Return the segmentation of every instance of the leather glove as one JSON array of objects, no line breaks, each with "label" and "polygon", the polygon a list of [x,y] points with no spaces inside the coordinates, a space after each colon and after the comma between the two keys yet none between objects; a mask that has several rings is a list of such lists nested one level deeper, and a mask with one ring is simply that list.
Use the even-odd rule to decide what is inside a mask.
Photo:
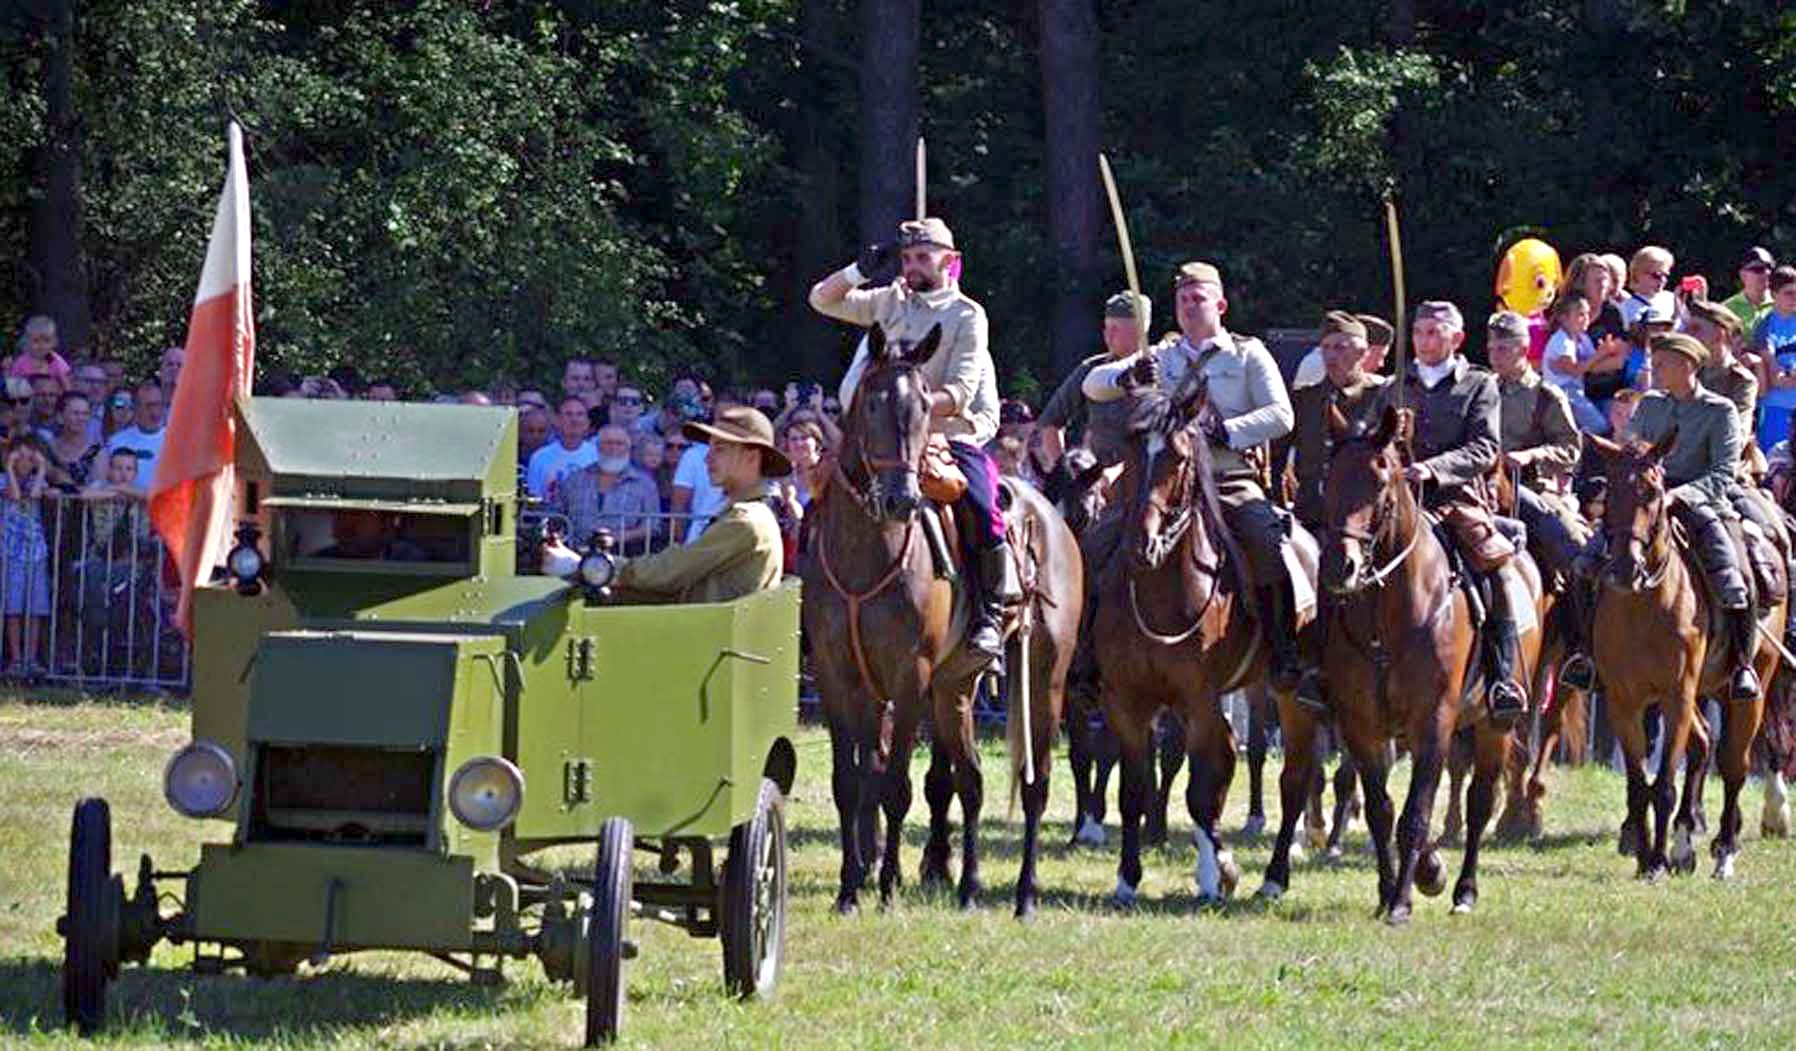
[{"label": "leather glove", "polygon": [[1206,404],[1199,413],[1196,421],[1200,431],[1213,446],[1228,446],[1228,438],[1224,419],[1214,406]]},{"label": "leather glove", "polygon": [[861,250],[856,261],[856,266],[869,283],[876,284],[886,283],[896,276],[897,252],[891,243],[877,243],[868,245]]},{"label": "leather glove", "polygon": [[1157,357],[1152,352],[1144,352],[1139,355],[1131,367],[1123,374],[1125,387],[1132,390],[1143,387],[1152,387],[1158,384],[1160,373]]}]

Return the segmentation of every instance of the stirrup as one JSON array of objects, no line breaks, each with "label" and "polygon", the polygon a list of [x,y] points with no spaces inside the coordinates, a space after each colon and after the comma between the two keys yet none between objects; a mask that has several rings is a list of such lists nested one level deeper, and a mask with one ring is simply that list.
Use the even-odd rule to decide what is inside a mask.
[{"label": "stirrup", "polygon": [[1527,712],[1527,695],[1515,680],[1505,679],[1493,683],[1487,690],[1486,703],[1489,716],[1493,721],[1506,725],[1513,722]]},{"label": "stirrup", "polygon": [[1573,652],[1563,661],[1558,676],[1559,682],[1566,686],[1586,692],[1593,690],[1595,686],[1595,673],[1593,660],[1584,652]]},{"label": "stirrup", "polygon": [[1301,676],[1294,697],[1297,704],[1315,714],[1326,717],[1332,714],[1326,700],[1322,685],[1321,673],[1317,670],[1306,670]]}]

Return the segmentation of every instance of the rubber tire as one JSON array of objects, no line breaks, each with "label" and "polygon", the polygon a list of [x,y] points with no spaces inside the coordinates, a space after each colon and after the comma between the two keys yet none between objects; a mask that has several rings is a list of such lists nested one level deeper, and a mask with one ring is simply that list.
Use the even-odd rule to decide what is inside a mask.
[{"label": "rubber tire", "polygon": [[[726,987],[730,994],[742,999],[768,999],[774,994],[783,965],[788,891],[788,856],[783,794],[774,780],[763,778],[752,819],[732,829],[724,872],[721,936]],[[758,876],[770,863],[772,887],[765,904],[757,903]],[[756,945],[755,933],[763,920],[770,931],[761,946]]]},{"label": "rubber tire", "polygon": [[615,1041],[621,1028],[625,1002],[624,948],[633,890],[632,864],[634,845],[633,825],[626,818],[607,818],[599,833],[592,906],[587,931],[589,958],[586,994],[586,1033],[584,1046],[593,1047]]},{"label": "rubber tire", "polygon": [[66,1021],[88,1036],[100,1030],[106,1013],[106,987],[117,972],[118,899],[110,864],[111,846],[109,806],[103,798],[84,798],[74,808],[71,826],[64,933],[63,1000]]}]

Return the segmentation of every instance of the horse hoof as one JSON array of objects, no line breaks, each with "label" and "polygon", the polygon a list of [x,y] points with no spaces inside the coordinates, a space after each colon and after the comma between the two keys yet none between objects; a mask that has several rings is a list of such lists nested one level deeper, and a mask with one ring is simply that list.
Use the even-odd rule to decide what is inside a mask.
[{"label": "horse hoof", "polygon": [[1022,922],[1034,921],[1038,908],[1038,902],[1037,897],[1033,892],[1025,896],[1019,897],[1015,907],[1014,918]]},{"label": "horse hoof", "polygon": [[1255,813],[1249,815],[1244,824],[1241,833],[1244,838],[1257,838],[1264,834],[1266,823],[1264,815]]},{"label": "horse hoof", "polygon": [[958,889],[957,896],[959,910],[963,912],[974,912],[979,908],[978,898],[983,888],[981,884],[975,881],[964,882]]},{"label": "horse hoof", "polygon": [[1114,907],[1122,909],[1132,909],[1138,901],[1138,891],[1136,886],[1129,884],[1119,877],[1118,881],[1111,897],[1111,902]]},{"label": "horse hoof", "polygon": [[1712,877],[1719,881],[1729,881],[1735,876],[1735,854],[1729,853],[1719,857]]},{"label": "horse hoof", "polygon": [[1439,896],[1444,890],[1446,875],[1444,866],[1437,852],[1432,849],[1423,853],[1418,859],[1415,876],[1415,885],[1420,892],[1430,898]]},{"label": "horse hoof", "polygon": [[1773,807],[1768,804],[1761,821],[1761,835],[1765,838],[1788,838],[1791,830],[1791,813],[1788,804],[1778,807]]},{"label": "horse hoof", "polygon": [[1474,902],[1468,901],[1456,901],[1451,908],[1450,915],[1469,915],[1473,912]]},{"label": "horse hoof", "polygon": [[849,895],[842,895],[837,898],[834,907],[834,912],[839,916],[846,917],[856,915],[859,911],[859,904],[856,897]]},{"label": "horse hoof", "polygon": [[1662,860],[1647,866],[1636,877],[1647,884],[1657,884],[1663,882],[1669,875],[1669,868]]},{"label": "horse hoof", "polygon": [[1396,927],[1406,926],[1411,918],[1411,908],[1406,905],[1394,906],[1385,913],[1384,920],[1387,926]]},{"label": "horse hoof", "polygon": [[1617,841],[1617,853],[1624,857],[1630,857],[1636,855],[1638,846],[1636,830],[1631,826],[1624,823],[1618,834]]},{"label": "horse hoof", "polygon": [[1344,861],[1345,853],[1341,845],[1337,843],[1327,844],[1325,852],[1323,856],[1325,862],[1332,865]]},{"label": "horse hoof", "polygon": [[1196,900],[1196,906],[1199,911],[1219,911],[1223,909],[1227,900],[1219,894],[1206,894],[1200,893]]},{"label": "horse hoof", "polygon": [[1307,852],[1300,841],[1293,841],[1290,846],[1287,855],[1289,863],[1296,865],[1301,865],[1307,860]]},{"label": "horse hoof", "polygon": [[951,885],[952,881],[945,865],[941,866],[926,864],[920,872],[920,884],[923,889],[933,891],[938,891]]},{"label": "horse hoof", "polygon": [[1266,881],[1260,886],[1255,895],[1256,899],[1263,902],[1275,902],[1283,897],[1285,890],[1279,883],[1271,881]]},{"label": "horse hoof", "polygon": [[1104,824],[1089,815],[1084,815],[1073,838],[1073,843],[1078,846],[1101,848],[1107,843],[1107,833]]},{"label": "horse hoof", "polygon": [[1242,870],[1234,858],[1231,851],[1223,850],[1218,857],[1218,863],[1221,882],[1221,894],[1225,900],[1233,897],[1239,885],[1242,875]]},{"label": "horse hoof", "polygon": [[1329,839],[1325,830],[1310,827],[1307,831],[1308,842],[1313,850],[1322,851],[1329,848]]},{"label": "horse hoof", "polygon": [[1696,853],[1692,839],[1691,829],[1680,825],[1673,835],[1673,846],[1669,859],[1669,870],[1674,874],[1688,874],[1694,872],[1696,863]]}]

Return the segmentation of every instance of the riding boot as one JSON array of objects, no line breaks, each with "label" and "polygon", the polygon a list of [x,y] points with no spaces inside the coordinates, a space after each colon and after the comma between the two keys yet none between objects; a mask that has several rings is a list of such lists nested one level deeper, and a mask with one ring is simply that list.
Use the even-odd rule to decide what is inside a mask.
[{"label": "riding boot", "polygon": [[1006,605],[1021,595],[1010,550],[1006,543],[1000,543],[991,548],[978,552],[979,565],[977,594],[972,597],[969,623],[967,629],[967,645],[974,652],[987,660],[994,674],[1003,675],[1002,619]]},{"label": "riding boot", "polygon": [[[1319,660],[1313,663],[1306,661],[1296,689],[1295,699],[1299,705],[1318,715],[1328,717],[1331,713],[1327,700]],[[1313,628],[1315,632],[1315,651],[1318,655],[1326,652],[1327,626],[1328,620],[1327,609],[1319,603]]]},{"label": "riding boot", "polygon": [[1511,725],[1527,711],[1527,694],[1514,677],[1514,671],[1519,663],[1519,638],[1515,621],[1506,614],[1500,617],[1494,615],[1485,625],[1486,655],[1487,709],[1492,720],[1500,726]]},{"label": "riding boot", "polygon": [[1591,602],[1586,583],[1580,579],[1573,579],[1568,584],[1564,597],[1564,611],[1562,623],[1567,654],[1559,671],[1559,683],[1586,692],[1594,690],[1596,678],[1594,664],[1589,654],[1589,641],[1591,633]]},{"label": "riding boot", "polygon": [[1757,699],[1761,692],[1761,684],[1752,663],[1757,650],[1757,617],[1754,610],[1747,608],[1726,611],[1735,667],[1730,679],[1729,699],[1738,702],[1748,702]]},{"label": "riding boot", "polygon": [[1270,649],[1270,684],[1277,692],[1286,693],[1296,690],[1302,670],[1297,645],[1294,601],[1288,593],[1290,585],[1286,582],[1258,589],[1257,595],[1262,623]]}]

